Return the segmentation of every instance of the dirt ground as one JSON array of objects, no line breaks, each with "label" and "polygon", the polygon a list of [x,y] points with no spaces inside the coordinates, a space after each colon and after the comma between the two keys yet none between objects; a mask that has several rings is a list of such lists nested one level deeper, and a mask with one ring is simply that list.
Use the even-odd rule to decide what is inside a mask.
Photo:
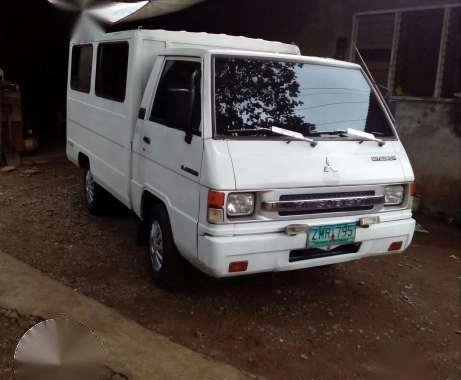
[{"label": "dirt ground", "polygon": [[[211,357],[273,380],[352,379],[461,379],[460,273],[461,265],[461,228],[426,218],[418,218],[430,234],[417,233],[411,249],[405,254],[296,272],[271,274],[225,281],[212,280],[192,273],[185,290],[175,294],[156,289],[150,282],[146,249],[136,245],[137,222],[133,215],[121,208],[104,218],[96,218],[89,215],[84,206],[81,172],[62,159],[51,163],[23,167],[11,173],[0,173],[0,250],[29,264],[68,286],[109,306],[146,327],[169,337],[175,341]],[[4,356],[12,355],[20,330],[25,331],[28,326],[18,325],[8,315],[0,314],[0,373],[7,373]]]}]

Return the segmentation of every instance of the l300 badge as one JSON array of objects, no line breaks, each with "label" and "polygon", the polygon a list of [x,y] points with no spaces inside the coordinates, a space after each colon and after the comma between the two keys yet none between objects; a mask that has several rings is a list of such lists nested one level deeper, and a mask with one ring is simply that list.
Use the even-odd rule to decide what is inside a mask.
[{"label": "l300 badge", "polygon": [[397,159],[398,158],[394,155],[390,155],[392,156],[373,156],[372,155],[371,160],[375,162],[384,161],[396,161]]}]

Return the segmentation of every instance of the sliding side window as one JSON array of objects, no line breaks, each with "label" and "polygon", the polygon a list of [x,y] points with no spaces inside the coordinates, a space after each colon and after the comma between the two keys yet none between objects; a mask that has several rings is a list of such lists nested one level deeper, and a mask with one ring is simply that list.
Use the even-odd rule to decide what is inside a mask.
[{"label": "sliding side window", "polygon": [[90,45],[79,45],[73,46],[72,50],[71,73],[71,89],[82,92],[89,93],[91,86],[92,63],[93,55],[93,46],[89,44]]},{"label": "sliding side window", "polygon": [[127,78],[129,54],[129,46],[128,42],[110,42],[98,44],[98,52],[96,80],[96,87],[95,91],[97,96],[119,102],[124,102],[126,93]]}]

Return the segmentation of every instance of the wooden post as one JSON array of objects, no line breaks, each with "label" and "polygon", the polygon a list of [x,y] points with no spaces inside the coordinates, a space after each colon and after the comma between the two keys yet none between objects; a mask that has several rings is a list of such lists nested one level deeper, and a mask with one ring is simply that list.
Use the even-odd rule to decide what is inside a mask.
[{"label": "wooden post", "polygon": [[444,75],[444,69],[446,54],[449,30],[450,24],[451,8],[447,7],[444,10],[443,22],[441,35],[440,48],[439,52],[437,72],[434,93],[434,98],[440,98],[442,95],[442,90]]},{"label": "wooden post", "polygon": [[398,52],[400,37],[401,24],[402,16],[401,12],[396,12],[395,14],[394,25],[393,38],[391,51],[391,55],[389,65],[388,77],[388,81],[387,85],[389,93],[391,96],[395,93],[394,89],[395,81],[397,60],[398,56]]}]

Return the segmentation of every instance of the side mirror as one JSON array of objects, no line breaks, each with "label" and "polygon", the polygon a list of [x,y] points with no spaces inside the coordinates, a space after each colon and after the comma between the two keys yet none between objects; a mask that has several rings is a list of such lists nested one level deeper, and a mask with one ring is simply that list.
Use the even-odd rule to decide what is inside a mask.
[{"label": "side mirror", "polygon": [[192,141],[192,125],[191,120],[194,98],[193,92],[189,89],[183,88],[171,88],[167,91],[169,91],[174,100],[174,110],[175,120],[173,120],[174,124],[179,129],[185,131],[185,140],[189,145]]}]

